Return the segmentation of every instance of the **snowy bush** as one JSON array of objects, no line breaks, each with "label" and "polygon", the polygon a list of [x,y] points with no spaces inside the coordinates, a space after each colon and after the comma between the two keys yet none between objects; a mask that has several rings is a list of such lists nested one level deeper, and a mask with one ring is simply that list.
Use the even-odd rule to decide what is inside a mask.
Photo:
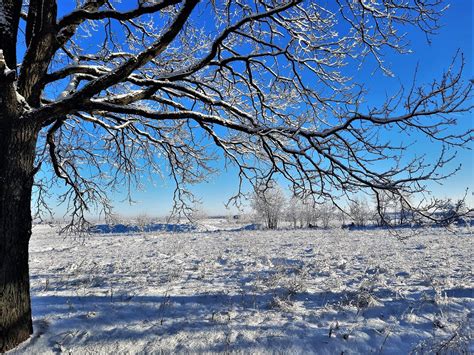
[{"label": "snowy bush", "polygon": [[331,222],[334,218],[335,208],[335,206],[329,202],[326,202],[319,206],[317,210],[317,214],[321,223],[322,228],[328,228]]},{"label": "snowy bush", "polygon": [[259,219],[263,220],[267,228],[272,229],[278,228],[279,223],[282,217],[286,201],[283,190],[275,183],[273,182],[267,185],[263,185],[256,189],[252,197],[252,207]]},{"label": "snowy bush", "polygon": [[438,212],[439,224],[443,226],[448,226],[456,222],[469,211],[463,199],[460,199],[456,201],[452,201],[451,199],[445,199],[440,205],[440,211]]},{"label": "snowy bush", "polygon": [[353,221],[356,226],[365,226],[367,222],[370,217],[370,210],[367,201],[363,199],[356,198],[351,201],[349,205],[349,212]]}]

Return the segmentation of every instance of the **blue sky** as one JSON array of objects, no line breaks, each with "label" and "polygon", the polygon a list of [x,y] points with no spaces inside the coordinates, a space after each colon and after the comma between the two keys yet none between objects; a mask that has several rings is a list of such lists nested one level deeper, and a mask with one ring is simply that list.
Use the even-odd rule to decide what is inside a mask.
[{"label": "blue sky", "polygon": [[[443,26],[429,44],[423,34],[413,30],[409,35],[411,43],[412,54],[401,56],[386,56],[386,61],[395,75],[394,78],[384,76],[380,70],[373,73],[370,62],[364,70],[354,73],[356,80],[365,84],[370,93],[367,97],[367,105],[374,106],[381,103],[387,94],[394,93],[401,83],[410,84],[417,64],[418,64],[418,82],[423,83],[439,77],[448,66],[459,48],[464,54],[466,63],[464,76],[466,80],[473,78],[473,46],[472,42],[473,24],[473,9],[472,0],[452,0],[451,5],[442,19]],[[113,196],[114,203],[116,212],[125,215],[136,215],[145,213],[149,215],[166,215],[170,210],[172,205],[173,187],[171,181],[164,180],[157,178],[152,182],[144,181],[144,191],[136,191],[133,195],[136,203],[131,205],[127,202],[122,202],[123,196]],[[225,170],[222,162],[215,162],[220,173],[210,177],[209,181],[191,188],[202,201],[202,208],[210,214],[227,214],[224,204],[237,190],[238,182],[238,177],[235,169]],[[459,163],[463,164],[461,171],[442,185],[430,183],[429,188],[436,197],[462,197],[466,188],[473,189],[474,165],[473,153],[467,150],[458,152],[457,160],[446,169],[451,169]],[[425,153],[432,154],[430,145],[416,145],[412,147],[419,153]],[[461,121],[463,127],[473,127],[472,115],[464,115]],[[55,208],[59,215],[66,209],[63,205]],[[470,191],[468,202],[473,205],[474,199]]]}]

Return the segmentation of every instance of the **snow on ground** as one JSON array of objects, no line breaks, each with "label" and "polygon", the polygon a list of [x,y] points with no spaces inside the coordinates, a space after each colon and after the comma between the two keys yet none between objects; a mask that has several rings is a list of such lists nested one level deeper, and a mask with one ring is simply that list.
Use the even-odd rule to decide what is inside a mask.
[{"label": "snow on ground", "polygon": [[323,354],[378,353],[389,354],[439,352],[461,353],[474,351],[472,343],[474,284],[472,276],[472,233],[459,229],[456,235],[441,229],[427,230],[402,242],[386,231],[309,230],[281,231],[226,231],[175,233],[156,232],[139,235],[94,234],[84,239],[61,236],[47,227],[39,226],[34,229],[30,250],[32,302],[35,332],[32,338],[12,353],[45,353],[66,352],[79,353],[222,352],[233,351],[263,353],[274,351]]}]

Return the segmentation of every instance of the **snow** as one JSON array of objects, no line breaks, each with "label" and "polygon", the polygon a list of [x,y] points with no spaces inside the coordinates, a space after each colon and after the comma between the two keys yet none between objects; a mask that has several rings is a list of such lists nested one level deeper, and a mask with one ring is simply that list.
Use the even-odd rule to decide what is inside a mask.
[{"label": "snow", "polygon": [[30,249],[32,303],[35,331],[31,339],[12,352],[21,354],[66,352],[79,353],[224,352],[266,353],[270,352],[334,354],[369,353],[397,354],[411,352],[468,352],[473,322],[472,233],[467,229],[458,229],[456,235],[440,228],[423,230],[403,242],[384,230],[352,231],[339,229],[263,231],[242,229],[206,232],[196,231],[177,233],[162,231],[133,234],[93,234],[85,238],[63,237],[50,227],[35,226]]},{"label": "snow", "polygon": [[108,233],[117,234],[128,234],[140,232],[140,231],[147,232],[165,231],[172,232],[179,232],[192,231],[196,229],[196,227],[192,225],[184,224],[155,223],[154,223],[142,226],[118,224],[112,225],[104,224],[96,225],[90,228],[90,232],[104,234]]}]

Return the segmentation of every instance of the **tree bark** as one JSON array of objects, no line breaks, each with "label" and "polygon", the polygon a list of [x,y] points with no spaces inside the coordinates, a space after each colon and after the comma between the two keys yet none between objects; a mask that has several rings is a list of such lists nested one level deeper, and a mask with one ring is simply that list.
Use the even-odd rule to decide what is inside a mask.
[{"label": "tree bark", "polygon": [[28,247],[31,234],[32,223],[31,210],[31,200],[34,172],[35,147],[37,138],[37,129],[33,124],[19,118],[6,117],[0,113],[0,353],[13,348],[22,342],[28,339],[33,330],[32,326],[28,258]]},{"label": "tree bark", "polygon": [[[35,148],[40,127],[39,121],[27,114],[31,109],[23,96],[19,95],[18,88],[16,53],[16,40],[22,1],[12,0],[0,0],[1,19],[0,24],[0,353],[10,350],[30,337],[33,330],[32,323],[29,278],[28,251],[32,225],[31,208],[31,200],[34,172]],[[35,39],[40,44],[48,41],[42,41],[41,36],[45,30],[50,37],[51,25],[55,20],[56,11],[34,13],[39,6],[43,10],[48,9],[44,0],[30,1],[30,15],[35,21],[28,25],[28,39]],[[36,80],[46,71],[50,58],[45,60],[40,45],[33,54],[26,54],[24,58],[31,58],[29,68],[32,77]],[[38,87],[35,93],[36,97],[40,97],[41,91]],[[30,41],[28,48],[35,41]]]},{"label": "tree bark", "polygon": [[0,48],[3,52],[7,66],[12,69],[16,68],[17,62],[17,53],[16,48],[17,38],[22,1],[14,0],[0,0],[0,7],[3,12],[0,15],[2,17],[2,21],[0,21]]}]

